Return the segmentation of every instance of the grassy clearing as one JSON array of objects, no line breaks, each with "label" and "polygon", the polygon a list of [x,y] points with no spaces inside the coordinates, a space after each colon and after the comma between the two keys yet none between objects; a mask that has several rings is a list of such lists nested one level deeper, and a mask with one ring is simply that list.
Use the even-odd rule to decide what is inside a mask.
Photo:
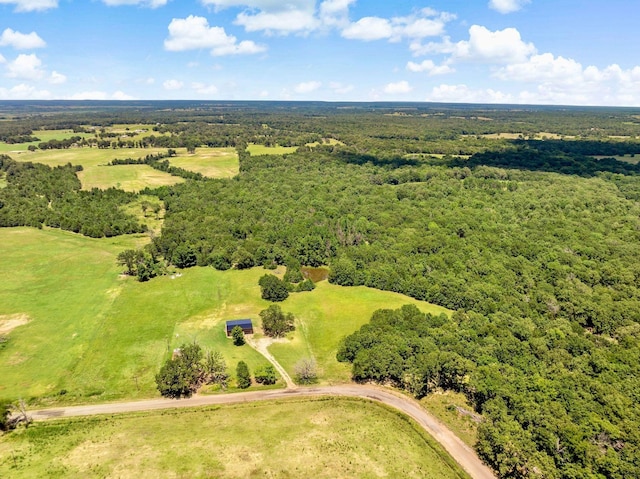
[{"label": "grassy clearing", "polygon": [[14,160],[19,161],[28,161],[46,164],[53,167],[70,163],[76,165],[81,165],[85,169],[102,165],[105,165],[114,159],[118,158],[122,159],[127,158],[140,158],[150,154],[165,153],[168,149],[158,148],[122,148],[114,149],[110,148],[104,149],[84,147],[82,148],[72,148],[60,150],[39,150],[32,152],[27,151],[22,153],[11,155]]},{"label": "grassy clearing", "polygon": [[265,155],[281,155],[285,154],[294,153],[297,149],[297,147],[285,147],[279,146],[269,147],[257,144],[248,144],[247,150],[250,154],[254,156]]},{"label": "grassy clearing", "polygon": [[350,365],[336,362],[335,356],[340,339],[358,329],[369,320],[374,311],[381,308],[392,309],[398,308],[405,304],[414,304],[422,311],[437,314],[449,312],[444,308],[421,301],[416,300],[400,294],[363,287],[340,287],[324,281],[317,284],[316,289],[310,293],[299,293],[291,295],[281,306],[284,311],[293,313],[296,317],[296,330],[290,335],[290,342],[273,344],[269,349],[287,371],[292,375],[294,367],[301,357],[313,357],[317,361],[321,374],[321,383],[338,383],[350,380]]},{"label": "grassy clearing", "polygon": [[54,139],[58,140],[62,140],[77,136],[83,138],[88,138],[93,136],[93,134],[83,133],[75,133],[70,129],[64,130],[34,130],[32,135],[40,139],[34,142],[30,142],[13,144],[7,144],[3,142],[0,142],[0,153],[21,152],[26,152],[30,145],[38,146],[42,142],[46,142]]},{"label": "grassy clearing", "polygon": [[632,164],[638,164],[640,161],[640,155],[638,156],[626,155],[617,155],[610,156],[612,155],[608,156],[594,156],[594,158],[599,160],[607,158],[614,158],[614,159]]},{"label": "grassy clearing", "polygon": [[111,187],[115,187],[127,191],[136,192],[148,187],[156,187],[176,184],[186,181],[182,178],[173,176],[165,172],[154,169],[147,165],[118,165],[114,166],[98,166],[85,169],[77,174],[82,184],[83,189],[88,190],[95,188],[106,189]]},{"label": "grassy clearing", "polygon": [[[144,195],[138,195],[135,201],[123,208],[125,212],[136,217],[141,224],[146,224],[151,232],[152,231],[157,235],[161,234],[162,223],[163,225],[165,211],[163,207],[163,204],[157,197]],[[157,205],[160,209],[156,215],[153,207]],[[143,209],[143,204],[146,205],[146,210]]]},{"label": "grassy clearing", "polygon": [[[31,321],[12,330],[7,344],[0,352],[0,398],[34,397],[40,404],[81,402],[156,396],[154,377],[165,357],[182,343],[197,340],[203,347],[222,351],[232,374],[238,360],[245,360],[252,371],[267,362],[249,346],[235,347],[224,333],[224,320],[251,318],[259,325],[258,313],[270,304],[261,299],[258,279],[267,272],[262,269],[220,272],[210,268],[192,268],[175,275],[160,277],[145,283],[121,276],[115,258],[121,250],[140,246],[149,240],[143,235],[105,239],[91,239],[63,231],[22,228],[0,229],[0,242],[3,246],[3,260],[0,264],[0,315],[26,315]],[[379,308],[395,308],[411,302],[424,311],[440,312],[444,309],[397,294],[362,287],[346,288],[328,284],[325,280],[312,292],[293,294],[280,306],[297,316],[297,328],[288,342],[271,346],[271,351],[290,373],[299,358],[313,356],[318,362],[324,383],[349,381],[349,367],[334,360],[339,340],[368,321],[372,312]]]},{"label": "grassy clearing", "polygon": [[345,144],[342,142],[338,140],[331,138],[324,138],[322,142],[323,143],[317,142],[308,143],[304,146],[313,147],[318,146],[321,144],[329,145],[333,146],[338,145],[344,146]]},{"label": "grassy clearing", "polygon": [[314,400],[295,400],[234,405],[202,409],[168,411],[56,421],[36,424],[0,438],[0,476],[16,478],[47,477],[81,478],[106,477],[136,478],[173,477],[215,477],[219,478],[262,477],[366,478],[389,477],[443,479],[468,477],[436,443],[414,423],[388,408],[363,400],[327,398]]},{"label": "grassy clearing", "polygon": [[178,156],[171,158],[170,163],[175,166],[183,168],[187,170],[197,172],[207,177],[214,178],[229,178],[237,175],[239,171],[239,162],[236,150],[233,148],[197,148],[195,154],[188,154],[185,149],[178,149]]}]

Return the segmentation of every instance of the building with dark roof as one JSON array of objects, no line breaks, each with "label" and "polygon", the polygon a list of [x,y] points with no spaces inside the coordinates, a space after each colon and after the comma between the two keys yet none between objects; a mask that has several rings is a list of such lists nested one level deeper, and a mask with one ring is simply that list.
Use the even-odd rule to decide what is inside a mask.
[{"label": "building with dark roof", "polygon": [[235,326],[240,326],[245,334],[253,334],[254,332],[252,323],[252,319],[240,319],[236,320],[232,320],[226,321],[226,332],[227,336],[230,336],[232,331]]}]

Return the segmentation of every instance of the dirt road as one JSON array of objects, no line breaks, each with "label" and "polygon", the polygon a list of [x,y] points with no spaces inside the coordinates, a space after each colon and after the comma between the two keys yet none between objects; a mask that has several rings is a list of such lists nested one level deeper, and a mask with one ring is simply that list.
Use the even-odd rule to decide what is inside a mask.
[{"label": "dirt road", "polygon": [[409,398],[375,386],[347,385],[303,388],[236,393],[210,396],[195,396],[191,398],[178,400],[164,399],[157,399],[129,402],[76,406],[30,411],[29,415],[36,421],[68,417],[131,412],[225,404],[292,398],[319,396],[339,396],[365,398],[383,403],[405,413],[416,421],[441,444],[473,479],[496,479],[490,469],[482,463],[473,450],[466,445],[446,427],[426,411],[415,401]]}]

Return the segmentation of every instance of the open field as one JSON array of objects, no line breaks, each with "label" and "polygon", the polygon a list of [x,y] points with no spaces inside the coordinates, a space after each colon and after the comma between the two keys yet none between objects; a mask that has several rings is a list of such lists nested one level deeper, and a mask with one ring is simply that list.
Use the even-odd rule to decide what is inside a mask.
[{"label": "open field", "polygon": [[444,308],[421,301],[396,293],[377,290],[361,286],[357,287],[340,287],[324,281],[319,283],[313,292],[292,294],[281,306],[284,312],[292,312],[296,318],[296,330],[290,334],[291,341],[273,344],[269,350],[292,377],[295,365],[301,357],[312,357],[318,362],[322,384],[350,381],[350,364],[337,362],[335,358],[338,344],[343,337],[355,331],[370,320],[372,313],[378,309],[396,309],[405,304],[414,304],[422,311],[437,314],[449,312]]},{"label": "open field", "polygon": [[269,147],[257,144],[248,144],[247,150],[250,154],[255,156],[264,155],[281,155],[295,152],[297,149],[297,147],[285,147],[279,146]]},{"label": "open field", "polygon": [[76,136],[83,138],[88,138],[93,136],[93,134],[83,133],[75,133],[70,128],[65,130],[37,130],[33,131],[32,135],[38,138],[40,141],[22,143],[8,144],[0,141],[0,153],[22,152],[26,152],[30,145],[38,146],[42,142],[46,142],[54,139],[57,140],[62,140]]},{"label": "open field", "polygon": [[233,148],[206,148],[202,147],[196,149],[195,154],[190,154],[186,153],[186,149],[178,149],[178,156],[169,159],[170,163],[175,166],[191,171],[200,173],[206,177],[215,178],[228,178],[237,175],[239,171],[239,162],[236,150]]},{"label": "open field", "polygon": [[601,159],[610,158],[614,158],[614,159],[632,164],[638,164],[640,161],[640,156],[622,155],[617,155],[610,156],[612,155],[608,156],[594,156],[594,158],[599,160]]},{"label": "open field", "polygon": [[326,398],[323,399],[275,401],[181,410],[171,410],[132,414],[61,420],[36,424],[0,438],[0,476],[17,478],[38,477],[90,478],[95,477],[147,478],[160,477],[315,477],[319,478],[350,477],[406,477],[443,479],[468,477],[416,423],[385,407],[365,400]]},{"label": "open field", "polygon": [[84,147],[82,148],[73,148],[57,150],[39,150],[32,152],[25,151],[25,152],[10,155],[15,161],[28,161],[46,164],[53,167],[70,163],[74,165],[80,165],[86,168],[105,165],[114,159],[134,158],[135,159],[143,157],[150,154],[164,153],[168,150],[165,148],[120,148],[116,149],[108,148],[104,149]]},{"label": "open field", "polygon": [[[239,359],[246,360],[251,370],[267,364],[266,360],[248,346],[234,347],[222,330],[226,319],[254,318],[270,304],[260,298],[258,279],[267,271],[260,269],[221,272],[210,268],[191,268],[178,275],[160,277],[144,283],[119,276],[121,269],[116,264],[116,256],[122,250],[144,244],[149,238],[143,235],[96,240],[56,230],[40,230],[25,228],[0,229],[0,242],[3,246],[3,260],[0,264],[0,315],[26,315],[31,321],[11,331],[6,347],[0,351],[0,398],[34,397],[41,402],[80,402],[156,396],[154,376],[169,351],[186,341],[196,340],[205,348],[221,350],[232,374]],[[299,358],[314,356],[322,372],[321,381],[330,383],[349,379],[349,366],[335,362],[335,350],[341,337],[354,331],[367,321],[374,310],[382,307],[394,308],[407,303],[417,304],[422,310],[445,311],[440,308],[396,294],[362,287],[344,288],[321,282],[315,291],[292,294],[281,306],[297,315],[297,328],[289,342],[272,346],[272,352],[290,373]]]},{"label": "open field", "polygon": [[147,165],[117,165],[115,166],[99,166],[87,168],[77,173],[77,175],[81,182],[83,189],[88,190],[95,188],[106,189],[111,187],[115,187],[127,191],[136,192],[148,187],[169,186],[186,181],[184,179],[162,171],[157,170]]}]

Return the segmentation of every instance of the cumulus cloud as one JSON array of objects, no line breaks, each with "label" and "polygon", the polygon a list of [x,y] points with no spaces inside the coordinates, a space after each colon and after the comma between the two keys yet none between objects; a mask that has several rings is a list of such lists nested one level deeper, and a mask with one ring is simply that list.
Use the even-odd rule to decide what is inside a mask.
[{"label": "cumulus cloud", "polygon": [[6,63],[6,59],[0,54],[0,64],[2,64]]},{"label": "cumulus cloud", "polygon": [[21,54],[14,60],[7,63],[7,76],[11,78],[30,80],[38,80],[44,77],[45,71],[41,68],[42,64],[41,60],[34,54]]},{"label": "cumulus cloud", "polygon": [[0,0],[0,5],[4,4],[15,5],[15,11],[20,12],[41,11],[58,7],[58,0]]},{"label": "cumulus cloud", "polygon": [[318,81],[310,81],[304,82],[298,84],[294,87],[294,91],[299,94],[305,94],[313,92],[319,89],[322,85],[322,83]]},{"label": "cumulus cloud", "polygon": [[52,71],[51,75],[49,77],[49,82],[52,84],[62,84],[66,82],[67,81],[67,77],[63,74],[59,73],[55,71]]},{"label": "cumulus cloud", "polygon": [[135,100],[136,98],[121,91],[115,91],[111,97],[113,100],[124,101],[128,101]]},{"label": "cumulus cloud", "polygon": [[47,46],[44,41],[35,31],[28,34],[24,34],[13,30],[10,28],[5,29],[0,37],[0,46],[11,46],[16,49],[20,50],[41,48]]},{"label": "cumulus cloud", "polygon": [[174,18],[169,25],[169,38],[165,40],[164,45],[166,50],[171,51],[182,51],[198,49],[209,49],[212,55],[217,56],[243,54],[253,54],[263,52],[266,48],[251,41],[239,41],[232,35],[228,35],[222,27],[210,27],[206,18],[192,15],[184,19],[178,19]]},{"label": "cumulus cloud", "polygon": [[390,19],[378,17],[365,17],[350,24],[342,30],[342,37],[349,39],[368,41],[386,39],[397,42],[405,38],[415,40],[442,35],[445,29],[446,23],[454,19],[455,15],[445,12],[439,13],[432,9],[421,9],[417,14],[404,17],[394,17]]},{"label": "cumulus cloud", "polygon": [[403,80],[403,81],[389,83],[384,87],[383,91],[388,94],[405,94],[410,93],[413,89],[408,82]]},{"label": "cumulus cloud", "polygon": [[178,80],[172,79],[163,82],[163,88],[167,90],[179,90],[183,88],[184,84],[183,82]]},{"label": "cumulus cloud", "polygon": [[32,86],[23,83],[15,86],[9,89],[0,87],[0,100],[8,100],[17,99],[21,100],[28,99],[51,99],[51,93],[46,90],[39,90]]},{"label": "cumulus cloud", "polygon": [[511,13],[520,10],[526,4],[530,3],[530,0],[490,0],[489,7],[503,14]]},{"label": "cumulus cloud", "polygon": [[195,82],[191,84],[192,89],[197,93],[203,95],[213,95],[218,93],[218,88],[212,84],[208,85],[203,83]]},{"label": "cumulus cloud", "polygon": [[533,43],[527,43],[523,41],[518,30],[514,28],[507,28],[503,30],[491,31],[484,26],[474,25],[469,28],[469,39],[453,43],[449,38],[445,37],[442,42],[423,45],[417,42],[413,43],[410,48],[416,56],[430,54],[450,54],[453,61],[469,61],[491,63],[511,63],[524,61],[531,55],[536,53],[536,49]]},{"label": "cumulus cloud", "polygon": [[447,74],[455,72],[455,69],[448,65],[447,64],[437,65],[431,60],[425,60],[420,63],[416,63],[411,61],[407,63],[407,68],[409,71],[418,73],[422,72],[426,72],[430,76],[440,75]]},{"label": "cumulus cloud", "polygon": [[67,99],[74,100],[108,100],[108,93],[101,91],[85,91],[83,92],[79,92],[72,95]]},{"label": "cumulus cloud", "polygon": [[320,4],[319,11],[319,20],[323,26],[341,28],[346,27],[349,23],[349,9],[352,4],[355,4],[356,0],[325,0]]},{"label": "cumulus cloud", "polygon": [[103,0],[103,3],[109,6],[135,5],[143,6],[153,8],[157,8],[166,5],[168,0]]}]

